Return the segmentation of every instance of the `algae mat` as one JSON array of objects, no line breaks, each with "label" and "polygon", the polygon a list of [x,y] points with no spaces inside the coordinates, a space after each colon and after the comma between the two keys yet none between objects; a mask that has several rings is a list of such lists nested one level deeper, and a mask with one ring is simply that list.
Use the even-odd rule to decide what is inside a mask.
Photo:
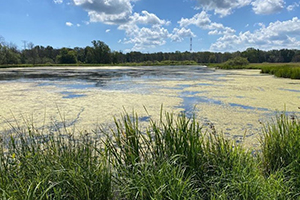
[{"label": "algae mat", "polygon": [[199,121],[209,129],[213,127],[239,142],[245,139],[245,144],[252,146],[258,144],[257,140],[262,128],[261,122],[265,122],[274,117],[277,111],[285,111],[290,114],[298,114],[300,105],[300,81],[272,77],[274,76],[260,74],[258,70],[235,70],[229,71],[212,69],[201,66],[161,66],[157,67],[47,67],[4,69],[0,69],[0,101],[1,131],[13,131],[11,127],[20,124],[30,125],[34,123],[37,128],[53,126],[53,124],[75,128],[79,130],[94,130],[97,125],[112,126],[113,116],[118,118],[125,108],[130,114],[133,110],[139,114],[141,126],[146,125],[150,117],[155,120],[159,119],[161,104],[165,111],[177,113],[186,112],[188,116],[195,114]]}]

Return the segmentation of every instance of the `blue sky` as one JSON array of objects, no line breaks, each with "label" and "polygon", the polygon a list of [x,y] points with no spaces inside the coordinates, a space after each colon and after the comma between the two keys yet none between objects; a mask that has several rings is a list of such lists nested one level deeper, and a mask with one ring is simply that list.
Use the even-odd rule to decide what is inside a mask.
[{"label": "blue sky", "polygon": [[156,0],[0,0],[0,35],[2,41],[15,43],[22,50],[25,42],[45,46],[50,45],[55,48],[68,47],[80,47],[91,46],[91,40],[100,40],[109,45],[112,50],[126,52],[130,51],[153,52],[159,52],[190,51],[190,38],[193,37],[193,52],[202,51],[225,52],[242,51],[250,47],[258,48],[264,50],[288,48],[293,49],[300,49],[300,1],[287,0]]}]

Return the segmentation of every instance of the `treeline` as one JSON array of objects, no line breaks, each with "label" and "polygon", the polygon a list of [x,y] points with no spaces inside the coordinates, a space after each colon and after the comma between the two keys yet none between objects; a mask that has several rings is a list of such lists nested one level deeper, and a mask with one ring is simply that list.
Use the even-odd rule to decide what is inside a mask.
[{"label": "treeline", "polygon": [[300,62],[300,50],[291,50],[287,49],[264,51],[258,49],[250,48],[242,52],[237,51],[232,53],[226,52],[225,53],[205,52],[171,52],[143,53],[135,51],[127,53],[123,53],[118,51],[113,51],[103,41],[92,41],[92,46],[88,46],[84,48],[79,47],[71,48],[65,48],[57,49],[50,46],[45,47],[43,46],[35,45],[32,43],[24,43],[24,50],[19,50],[16,45],[10,43],[6,43],[2,38],[2,42],[0,39],[0,65],[11,64],[112,64],[135,63],[160,63],[166,61],[176,61],[180,62],[185,61],[191,61],[197,63],[222,63],[234,58],[241,57],[246,58],[251,63],[260,63],[264,62],[275,63]]}]

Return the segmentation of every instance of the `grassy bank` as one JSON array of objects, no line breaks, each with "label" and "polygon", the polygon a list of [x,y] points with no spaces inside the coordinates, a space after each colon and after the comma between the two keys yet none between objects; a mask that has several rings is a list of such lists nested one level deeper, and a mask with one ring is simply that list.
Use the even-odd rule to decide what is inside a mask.
[{"label": "grassy bank", "polygon": [[261,73],[265,73],[273,75],[277,77],[286,78],[296,79],[300,79],[300,63],[253,63],[246,65],[227,65],[226,63],[223,63],[219,64],[208,64],[208,66],[217,68],[218,69],[260,69]]},{"label": "grassy bank", "polygon": [[198,65],[198,63],[194,61],[188,61],[190,60],[182,61],[178,61],[166,60],[161,62],[157,61],[151,62],[152,61],[138,62],[139,63],[133,62],[121,63],[101,64],[86,64],[82,63],[66,64],[57,64],[53,63],[43,64],[20,64],[4,65],[0,65],[0,68],[16,68],[37,67],[43,67],[52,66],[56,67],[73,66],[78,66],[82,67],[87,66],[100,66],[98,67],[105,66],[168,66],[175,65],[173,66],[180,65]]},{"label": "grassy bank", "polygon": [[261,136],[261,151],[253,152],[242,147],[227,139],[212,127],[210,131],[204,132],[200,124],[193,118],[188,118],[183,115],[177,115],[165,113],[158,122],[150,121],[145,132],[140,128],[137,115],[123,115],[121,120],[115,120],[115,126],[109,131],[100,129],[92,132],[83,131],[79,134],[63,129],[54,129],[38,131],[31,124],[24,129],[17,127],[11,136],[1,136],[0,161],[0,193],[1,199],[293,199],[297,198],[300,191],[300,171],[299,167],[300,157],[300,122],[295,117],[289,118],[283,114],[278,116],[272,123],[265,125],[264,132]]}]

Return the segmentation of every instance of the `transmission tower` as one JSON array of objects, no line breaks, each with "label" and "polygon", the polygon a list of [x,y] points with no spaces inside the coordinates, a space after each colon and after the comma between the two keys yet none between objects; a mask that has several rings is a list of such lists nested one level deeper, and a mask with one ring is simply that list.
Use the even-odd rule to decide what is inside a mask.
[{"label": "transmission tower", "polygon": [[26,40],[22,40],[22,41],[24,45],[24,50],[26,50],[27,45],[27,41]]},{"label": "transmission tower", "polygon": [[192,36],[190,39],[190,52],[192,52]]}]

